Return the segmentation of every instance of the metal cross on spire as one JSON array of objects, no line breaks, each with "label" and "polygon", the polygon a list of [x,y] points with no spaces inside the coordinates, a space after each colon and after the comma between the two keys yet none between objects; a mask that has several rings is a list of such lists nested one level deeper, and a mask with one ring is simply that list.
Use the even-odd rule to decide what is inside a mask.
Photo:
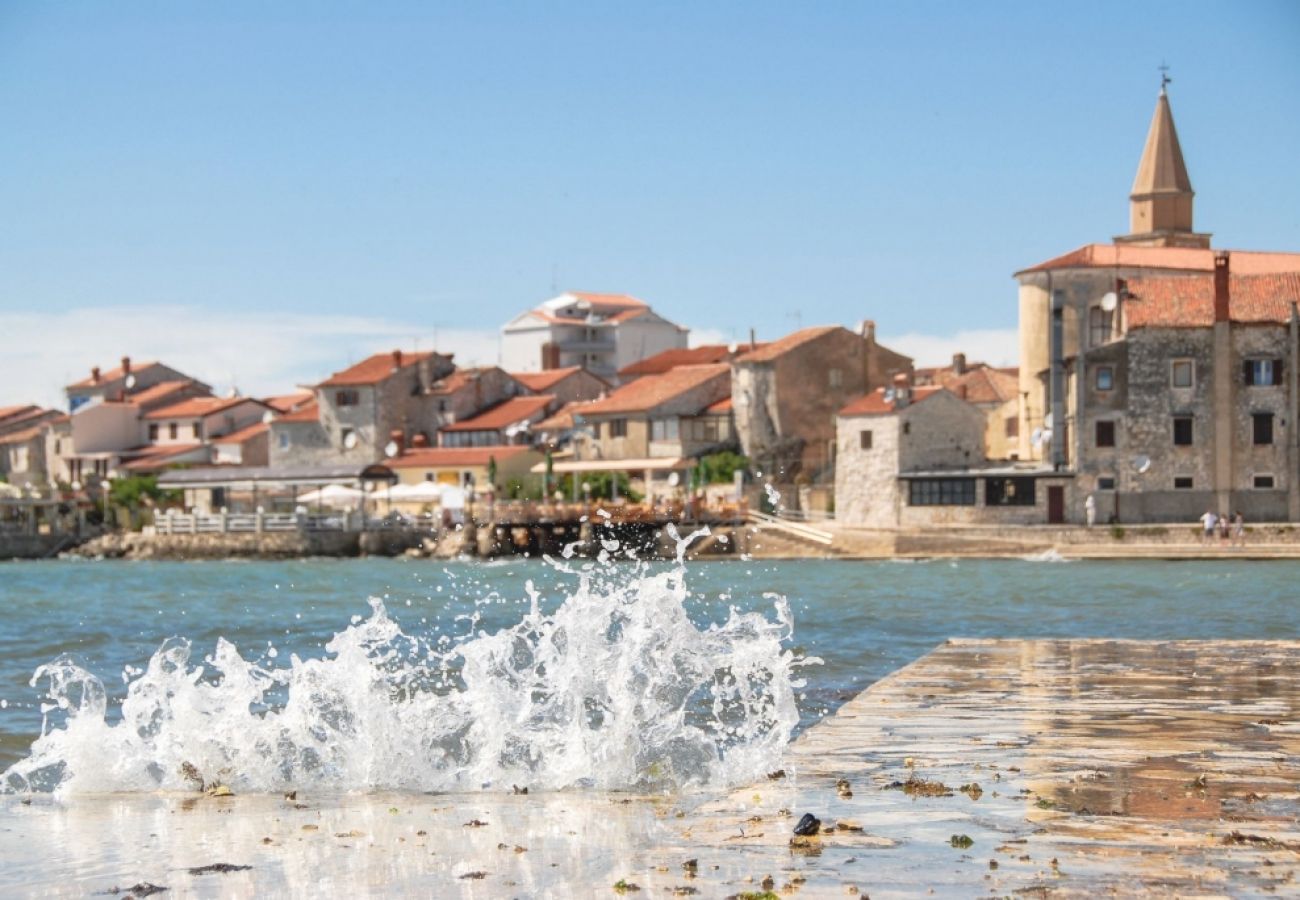
[{"label": "metal cross on spire", "polygon": [[1169,67],[1163,60],[1161,64],[1158,68],[1161,72],[1161,95],[1165,94],[1167,85],[1173,81],[1168,75]]}]

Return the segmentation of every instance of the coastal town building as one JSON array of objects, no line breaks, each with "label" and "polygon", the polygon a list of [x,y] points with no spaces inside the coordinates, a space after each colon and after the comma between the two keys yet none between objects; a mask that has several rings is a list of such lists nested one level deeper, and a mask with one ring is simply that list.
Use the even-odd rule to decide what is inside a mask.
[{"label": "coastal town building", "polygon": [[1066,519],[1081,522],[1089,494],[1101,521],[1190,521],[1209,508],[1262,520],[1300,517],[1294,457],[1298,432],[1292,410],[1297,389],[1284,373],[1294,370],[1297,340],[1290,321],[1300,254],[1210,249],[1210,235],[1194,230],[1193,194],[1166,91],[1162,87],[1130,197],[1130,232],[1107,244],[1091,244],[1018,272],[1020,323],[1018,458],[1076,478],[1072,483]]},{"label": "coastal town building", "polygon": [[69,412],[74,413],[85,404],[97,400],[121,400],[164,382],[192,383],[198,387],[202,393],[211,394],[211,388],[160,362],[133,363],[129,356],[124,356],[118,368],[105,372],[97,366],[91,368],[89,377],[68,385],[65,389]]},{"label": "coastal town building", "polygon": [[575,402],[596,399],[610,391],[612,387],[609,383],[587,370],[577,366],[537,372],[513,372],[509,375],[531,393],[552,395],[560,405]]},{"label": "coastal town building", "polygon": [[29,404],[0,407],[0,474],[5,482],[15,486],[44,485],[48,480],[48,471],[45,436],[50,422],[64,417],[61,412]]},{"label": "coastal town building", "polygon": [[725,364],[679,366],[661,374],[642,377],[617,389],[605,398],[582,405],[573,411],[575,423],[585,431],[588,439],[577,444],[585,449],[579,456],[609,460],[694,457],[735,445],[729,402],[731,387],[731,368]]},{"label": "coastal town building", "polygon": [[535,372],[576,366],[586,369],[601,378],[612,382],[621,368],[662,351],[687,346],[688,330],[662,317],[641,300],[627,295],[570,291],[551,299],[515,317],[501,330],[501,364],[510,372]]},{"label": "coastal town building", "polygon": [[[506,496],[511,481],[522,483],[529,477],[531,467],[542,461],[544,457],[539,451],[524,445],[478,447],[444,447],[413,449],[386,462],[403,484],[416,484],[430,482],[484,491],[491,485],[499,496]],[[495,473],[495,482],[490,477],[490,473]]]},{"label": "coastal town building", "polygon": [[211,462],[216,465],[225,466],[246,466],[265,467],[269,465],[269,447],[270,427],[269,422],[259,421],[252,424],[223,435],[211,439],[212,455]]},{"label": "coastal town building", "polygon": [[730,363],[735,357],[746,352],[757,350],[766,345],[752,341],[742,345],[731,345],[713,344],[667,350],[624,367],[618,373],[619,384],[625,384],[642,376],[662,374],[678,366]]},{"label": "coastal town building", "polygon": [[888,385],[896,373],[911,373],[913,360],[876,342],[874,323],[867,321],[858,334],[840,326],[808,327],[735,357],[730,364],[735,427],[742,452],[752,460],[756,468],[782,483],[802,478],[812,482],[834,482],[836,413],[852,400],[877,387]]},{"label": "coastal town building", "polygon": [[531,429],[534,424],[544,419],[559,406],[556,396],[547,394],[512,397],[478,414],[443,427],[439,433],[440,446],[445,448],[484,447],[517,444],[533,444]]},{"label": "coastal town building", "polygon": [[1019,458],[1019,420],[1018,373],[1015,368],[996,368],[983,363],[968,363],[964,353],[953,354],[951,366],[916,368],[913,382],[917,387],[932,386],[944,387],[983,411],[986,416],[985,455],[990,459],[1015,460]]}]

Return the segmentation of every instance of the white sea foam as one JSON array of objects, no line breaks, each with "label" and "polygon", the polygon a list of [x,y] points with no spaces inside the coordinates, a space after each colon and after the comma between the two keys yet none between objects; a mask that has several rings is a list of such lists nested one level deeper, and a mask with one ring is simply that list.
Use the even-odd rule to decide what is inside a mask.
[{"label": "white sea foam", "polygon": [[774,767],[798,720],[796,668],[804,662],[787,649],[793,628],[788,603],[777,599],[773,617],[731,609],[726,621],[698,628],[687,615],[685,571],[680,563],[672,572],[627,571],[616,583],[598,585],[588,574],[553,613],[545,614],[534,591],[528,613],[515,625],[492,634],[480,631],[457,642],[403,633],[379,599],[370,599],[371,615],[334,635],[323,658],[290,657],[286,666],[250,662],[225,638],[199,663],[186,639],[166,640],[141,673],[131,675],[119,722],[106,722],[108,700],[102,681],[64,656],[38,669],[31,683],[46,685],[46,723],[29,756],[5,772],[0,783],[4,791],[148,791],[196,787],[185,768],[241,791],[271,791],[301,787],[337,790],[391,789],[433,791],[590,788],[652,790],[734,785]]}]

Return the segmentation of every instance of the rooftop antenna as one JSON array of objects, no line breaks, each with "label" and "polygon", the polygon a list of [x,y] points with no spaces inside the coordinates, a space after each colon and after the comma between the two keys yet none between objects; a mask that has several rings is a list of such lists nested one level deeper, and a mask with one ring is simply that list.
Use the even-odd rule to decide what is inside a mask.
[{"label": "rooftop antenna", "polygon": [[1158,68],[1161,73],[1161,88],[1160,92],[1162,96],[1166,94],[1166,86],[1173,81],[1168,75],[1169,67],[1163,60],[1161,64]]}]

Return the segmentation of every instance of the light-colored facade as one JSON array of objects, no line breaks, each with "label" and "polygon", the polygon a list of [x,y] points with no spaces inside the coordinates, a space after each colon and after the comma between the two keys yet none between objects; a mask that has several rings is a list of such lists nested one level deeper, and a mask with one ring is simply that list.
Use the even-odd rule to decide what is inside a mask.
[{"label": "light-colored facade", "polygon": [[[612,460],[658,457],[677,458],[700,455],[734,444],[730,435],[729,410],[722,410],[719,405],[729,397],[731,373],[727,364],[680,367],[659,375],[645,377],[619,388],[605,398],[579,407],[574,411],[575,421],[587,435],[587,440],[576,442],[582,457]],[[706,420],[715,423],[711,435],[696,425]],[[727,420],[721,427],[718,423],[719,418]]]},{"label": "light-colored facade", "polygon": [[514,318],[501,329],[501,365],[509,371],[525,373],[570,367],[583,367],[606,381],[614,382],[620,369],[662,351],[687,346],[688,330],[658,315],[644,302],[630,296],[573,291],[558,296]]},{"label": "light-colored facade", "polygon": [[512,480],[522,483],[529,478],[531,467],[544,460],[543,454],[527,446],[500,446],[494,447],[414,449],[386,462],[404,484],[417,484],[427,481],[485,491],[490,484],[489,471],[495,466],[495,481],[492,486],[498,496],[504,496]]}]

